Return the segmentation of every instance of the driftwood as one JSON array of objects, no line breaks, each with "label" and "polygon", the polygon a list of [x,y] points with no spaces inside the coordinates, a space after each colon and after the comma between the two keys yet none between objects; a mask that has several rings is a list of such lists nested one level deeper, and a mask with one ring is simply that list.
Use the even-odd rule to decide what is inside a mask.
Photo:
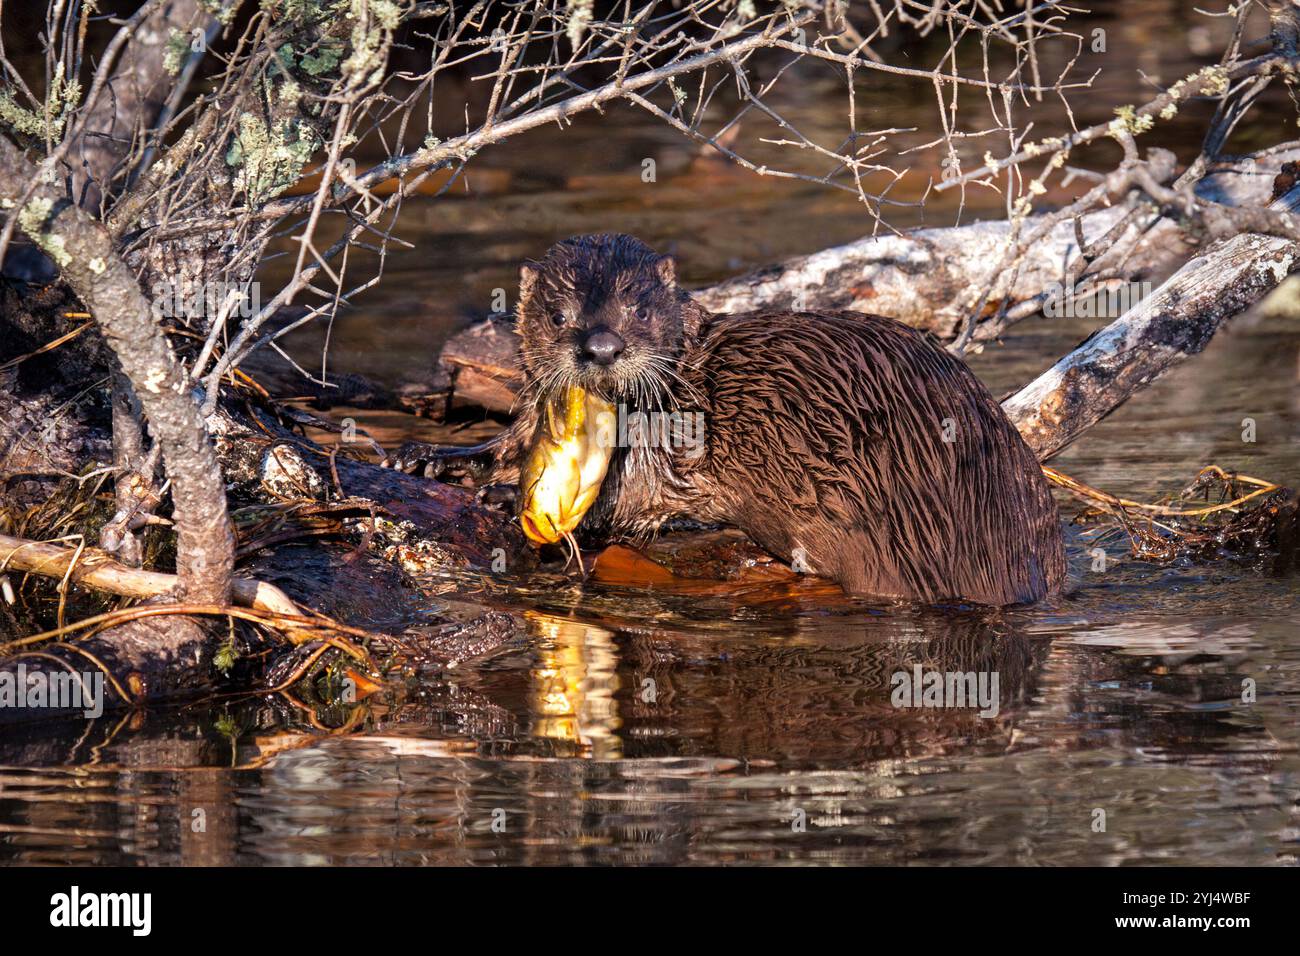
[{"label": "driftwood", "polygon": [[[1042,461],[1056,454],[1125,401],[1128,397],[1186,358],[1203,350],[1219,327],[1279,284],[1300,258],[1300,242],[1245,233],[1217,243],[1185,265],[1154,292],[1003,403],[1004,410]],[[1295,186],[1269,206],[1274,210],[1300,210],[1300,186]]]},{"label": "driftwood", "polygon": [[[964,318],[971,289],[983,280],[986,269],[999,258],[1012,228],[1007,221],[990,221],[949,228],[925,229],[899,236],[873,237],[785,261],[695,292],[696,300],[714,312],[736,312],[765,308],[841,309],[885,314],[943,337],[951,337]],[[523,379],[517,368],[518,339],[507,321],[497,318],[480,321],[449,340],[440,359],[441,371],[452,380],[452,400],[503,413],[509,412]],[[1010,283],[999,290],[1012,304],[1029,302],[1063,281],[1080,260],[1075,224],[1067,220],[1054,227],[1046,241],[1033,245]],[[1196,187],[1197,197],[1231,206],[1261,206],[1269,201],[1275,177],[1283,164],[1300,156],[1300,149],[1290,147],[1245,158],[1203,179]],[[1157,279],[1170,274],[1195,251],[1195,240],[1179,224],[1165,218],[1149,229],[1127,256],[1110,267],[1109,274],[1121,279]],[[1086,242],[1092,244],[1131,212],[1130,205],[1121,204],[1081,217],[1080,227]],[[1262,296],[1273,285],[1252,285],[1256,298],[1229,295],[1224,301],[1240,310]],[[1045,217],[1029,217],[1025,232]],[[987,338],[978,325],[974,339]]]},{"label": "driftwood", "polygon": [[[92,549],[85,551],[48,542],[32,541],[0,534],[0,572],[11,569],[29,572],[82,585],[113,594],[135,598],[152,598],[173,593],[179,583],[176,575],[128,567]],[[277,587],[249,578],[235,577],[232,581],[232,597],[236,604],[279,614],[300,615],[304,612]]]}]

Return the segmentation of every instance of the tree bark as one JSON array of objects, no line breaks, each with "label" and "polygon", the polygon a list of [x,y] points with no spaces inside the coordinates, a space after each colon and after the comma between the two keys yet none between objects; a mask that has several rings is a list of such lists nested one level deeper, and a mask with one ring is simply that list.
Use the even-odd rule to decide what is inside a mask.
[{"label": "tree bark", "polygon": [[98,210],[113,181],[124,171],[118,167],[130,154],[138,136],[156,121],[176,79],[164,66],[167,49],[174,30],[184,36],[188,46],[190,31],[197,28],[206,30],[214,18],[194,0],[169,0],[143,21],[124,48],[113,74],[69,150],[68,160],[72,168],[71,194],[86,210]]},{"label": "tree bark", "polygon": [[[1054,456],[1141,389],[1190,356],[1202,351],[1222,324],[1263,297],[1284,279],[1300,258],[1300,242],[1245,233],[1219,242],[1186,264],[1154,292],[1003,403],[1003,409],[1041,461]],[[1271,209],[1295,211],[1300,205],[1300,186],[1295,186],[1271,205]]]},{"label": "tree bark", "polygon": [[[233,561],[233,540],[226,509],[225,487],[219,466],[182,366],[170,348],[130,270],[115,253],[111,237],[101,224],[66,200],[54,184],[42,183],[24,209],[14,211],[24,232],[54,260],[65,280],[94,316],[141,402],[154,440],[160,443],[171,490],[177,531],[177,570],[182,598],[193,602],[223,604],[228,602]],[[0,137],[0,203],[13,207],[36,171],[11,142]]]}]

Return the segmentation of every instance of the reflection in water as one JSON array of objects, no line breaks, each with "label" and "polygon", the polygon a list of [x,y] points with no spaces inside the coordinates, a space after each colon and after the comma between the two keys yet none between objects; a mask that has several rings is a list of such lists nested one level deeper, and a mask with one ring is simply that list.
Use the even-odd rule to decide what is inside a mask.
[{"label": "reflection in water", "polygon": [[578,744],[575,754],[603,761],[622,757],[621,742],[615,732],[619,726],[618,712],[614,694],[618,687],[617,654],[610,631],[605,628],[529,611],[526,616],[534,627],[537,638],[534,649],[538,659],[531,671],[534,687],[533,711],[537,716],[532,729],[534,736]]},{"label": "reflection in water", "polygon": [[[1167,615],[1151,605],[1114,613],[1128,588],[1150,594],[1153,570],[1133,567],[1079,589],[1058,606],[1013,612],[883,609],[845,602],[791,612],[774,601],[743,605],[595,586],[568,593],[569,608],[520,614],[527,638],[472,667],[427,680],[415,697],[371,702],[349,734],[328,736],[308,726],[298,710],[275,700],[139,715],[128,720],[11,727],[0,742],[0,859],[11,862],[403,864],[837,862],[1126,863],[1295,862],[1300,830],[1297,742],[1300,677],[1293,594],[1287,584],[1243,574],[1230,582],[1188,570],[1162,581],[1186,611],[1214,598],[1216,613]],[[1001,690],[998,716],[981,719],[972,708],[896,708],[891,701],[891,674],[916,667],[947,672],[998,672]],[[597,623],[610,601],[641,626]],[[1091,828],[1096,809],[1107,811],[1106,832]],[[1246,680],[1259,688],[1254,702],[1242,701]]]}]

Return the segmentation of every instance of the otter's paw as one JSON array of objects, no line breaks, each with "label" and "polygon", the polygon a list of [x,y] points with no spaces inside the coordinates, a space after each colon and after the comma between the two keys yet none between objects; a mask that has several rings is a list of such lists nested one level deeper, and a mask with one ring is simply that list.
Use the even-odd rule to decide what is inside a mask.
[{"label": "otter's paw", "polygon": [[381,462],[381,467],[391,468],[409,474],[435,479],[441,476],[447,465],[448,457],[440,447],[429,443],[418,441],[405,441],[394,454]]},{"label": "otter's paw", "polygon": [[476,501],[489,510],[508,515],[512,515],[517,512],[519,499],[519,486],[511,484],[493,484],[482,487],[476,494]]}]

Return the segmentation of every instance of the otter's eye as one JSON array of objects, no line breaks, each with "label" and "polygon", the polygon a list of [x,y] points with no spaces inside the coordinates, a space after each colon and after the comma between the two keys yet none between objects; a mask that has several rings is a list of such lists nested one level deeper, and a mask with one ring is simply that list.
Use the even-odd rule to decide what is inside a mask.
[{"label": "otter's eye", "polygon": [[649,312],[648,308],[644,306],[640,306],[635,311],[635,316],[637,320],[643,322],[648,321],[649,317]]},{"label": "otter's eye", "polygon": [[558,312],[553,314],[551,318],[553,323],[556,327],[560,327],[564,325],[566,321],[566,319],[563,313]]}]

